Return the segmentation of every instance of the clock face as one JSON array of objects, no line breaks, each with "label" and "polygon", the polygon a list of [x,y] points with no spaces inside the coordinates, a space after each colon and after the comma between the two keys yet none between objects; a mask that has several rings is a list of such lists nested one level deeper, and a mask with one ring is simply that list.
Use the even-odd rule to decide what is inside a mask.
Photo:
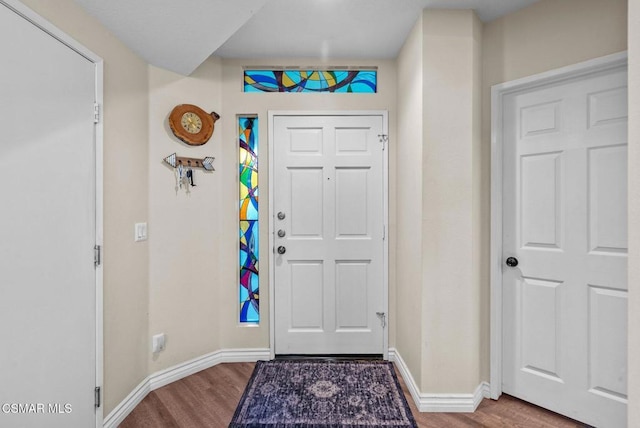
[{"label": "clock face", "polygon": [[187,112],[182,115],[181,124],[184,130],[191,134],[196,134],[200,132],[202,128],[202,121],[200,117],[196,114],[192,112]]},{"label": "clock face", "polygon": [[208,113],[197,106],[192,104],[179,104],[174,107],[168,117],[168,123],[171,130],[178,139],[189,145],[196,146],[203,145],[211,138],[214,128],[215,121],[221,117],[215,112]]}]

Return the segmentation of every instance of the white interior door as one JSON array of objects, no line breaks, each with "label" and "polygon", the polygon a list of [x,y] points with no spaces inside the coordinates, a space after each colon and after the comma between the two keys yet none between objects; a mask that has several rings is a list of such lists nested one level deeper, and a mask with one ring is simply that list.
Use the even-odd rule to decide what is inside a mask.
[{"label": "white interior door", "polygon": [[2,200],[0,210],[0,391],[0,427],[88,427],[96,425],[94,390],[96,383],[96,272],[94,266],[94,246],[96,242],[96,157],[93,112],[96,95],[96,65],[0,3],[0,130],[0,177]]},{"label": "white interior door", "polygon": [[275,116],[273,124],[274,146],[274,207],[275,247],[284,253],[275,252],[275,354],[383,354],[384,314],[376,314],[386,312],[384,295],[384,209],[383,146],[379,136],[383,131],[383,115],[373,116]]},{"label": "white interior door", "polygon": [[518,260],[517,267],[503,266],[503,391],[557,412],[598,427],[626,427],[627,379],[627,81],[626,68],[611,71],[505,96],[504,106],[503,262],[510,256]]}]

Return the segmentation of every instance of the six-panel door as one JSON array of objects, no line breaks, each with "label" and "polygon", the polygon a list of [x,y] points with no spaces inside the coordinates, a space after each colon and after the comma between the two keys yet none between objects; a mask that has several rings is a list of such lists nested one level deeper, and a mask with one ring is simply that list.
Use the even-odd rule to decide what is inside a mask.
[{"label": "six-panel door", "polygon": [[383,244],[384,224],[383,145],[378,137],[382,132],[382,116],[275,116],[274,121],[274,174],[275,248],[282,247],[283,254],[275,253],[275,354],[383,354],[383,323],[376,313],[383,312]]},{"label": "six-panel door", "polygon": [[580,79],[506,96],[504,111],[504,164],[503,259],[515,257],[520,261],[517,267],[503,266],[503,391],[593,425],[623,427],[626,423],[627,381],[627,109],[626,70],[619,70]]}]

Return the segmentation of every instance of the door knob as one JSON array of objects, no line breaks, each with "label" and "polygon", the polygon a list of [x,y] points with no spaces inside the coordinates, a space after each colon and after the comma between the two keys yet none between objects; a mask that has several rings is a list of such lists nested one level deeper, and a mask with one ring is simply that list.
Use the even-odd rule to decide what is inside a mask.
[{"label": "door knob", "polygon": [[286,253],[286,248],[283,246],[279,246],[277,249],[278,254],[282,254],[281,255]]},{"label": "door knob", "polygon": [[284,230],[280,229],[277,233],[278,237],[282,237],[281,238],[285,236],[286,234],[286,232]]},{"label": "door knob", "polygon": [[519,262],[517,258],[513,257],[508,257],[506,260],[506,262],[507,266],[511,267],[515,267],[517,266]]},{"label": "door knob", "polygon": [[281,220],[285,219],[285,213],[283,212],[278,212],[277,217],[280,221]]}]

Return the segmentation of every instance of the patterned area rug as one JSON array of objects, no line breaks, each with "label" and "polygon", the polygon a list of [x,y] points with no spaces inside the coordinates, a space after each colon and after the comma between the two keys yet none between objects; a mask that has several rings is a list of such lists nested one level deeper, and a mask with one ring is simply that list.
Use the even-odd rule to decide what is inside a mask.
[{"label": "patterned area rug", "polygon": [[258,361],[230,424],[228,428],[364,428],[377,427],[416,428],[417,426],[397,379],[392,363],[383,361],[284,361]]}]

